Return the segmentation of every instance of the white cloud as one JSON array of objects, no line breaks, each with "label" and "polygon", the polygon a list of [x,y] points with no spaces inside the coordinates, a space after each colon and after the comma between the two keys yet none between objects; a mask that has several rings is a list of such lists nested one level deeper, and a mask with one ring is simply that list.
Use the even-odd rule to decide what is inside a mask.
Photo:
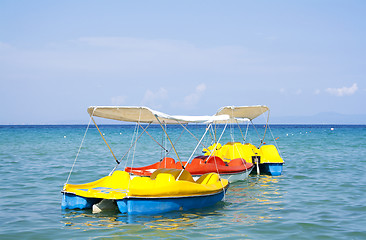
[{"label": "white cloud", "polygon": [[206,86],[204,83],[200,83],[202,84],[197,85],[194,92],[184,98],[184,102],[183,103],[185,107],[189,108],[193,108],[199,101],[203,95],[206,90],[207,87]]},{"label": "white cloud", "polygon": [[12,46],[6,43],[0,42],[0,50],[8,50],[12,49]]},{"label": "white cloud", "polygon": [[302,90],[300,89],[299,89],[294,93],[297,95],[301,95],[302,94]]},{"label": "white cloud", "polygon": [[353,95],[358,89],[358,87],[356,83],[354,83],[351,87],[333,88],[327,88],[325,91],[332,95],[339,96]]},{"label": "white cloud", "polygon": [[321,91],[319,90],[321,89],[315,89],[314,92],[315,95],[319,95]]},{"label": "white cloud", "polygon": [[161,87],[158,91],[154,92],[151,90],[150,89],[146,90],[143,98],[141,102],[142,104],[153,108],[158,109],[162,108],[162,104],[165,99],[167,98],[168,94],[167,90],[166,89]]},{"label": "white cloud", "polygon": [[196,92],[199,93],[204,92],[206,89],[206,85],[203,83],[202,83],[197,86],[196,87]]},{"label": "white cloud", "polygon": [[126,97],[127,96],[114,96],[116,97],[112,97],[111,100],[112,105],[117,106],[123,105],[125,103]]}]

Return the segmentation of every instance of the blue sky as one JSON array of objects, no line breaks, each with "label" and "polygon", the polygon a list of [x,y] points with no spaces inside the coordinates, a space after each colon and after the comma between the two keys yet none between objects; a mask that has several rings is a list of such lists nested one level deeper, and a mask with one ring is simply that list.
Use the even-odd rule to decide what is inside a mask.
[{"label": "blue sky", "polygon": [[37,124],[88,123],[87,107],[93,105],[144,105],[169,114],[206,115],[213,114],[223,105],[266,105],[270,107],[272,117],[309,116],[325,112],[333,112],[343,114],[366,114],[366,29],[366,1],[309,0],[297,1],[24,1],[1,0],[0,6],[0,102],[2,109],[0,124]]}]

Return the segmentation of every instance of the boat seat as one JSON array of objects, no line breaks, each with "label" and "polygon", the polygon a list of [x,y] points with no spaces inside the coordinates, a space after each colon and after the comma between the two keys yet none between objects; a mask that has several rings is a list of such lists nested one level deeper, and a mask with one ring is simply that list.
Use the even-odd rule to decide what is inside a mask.
[{"label": "boat seat", "polygon": [[[179,179],[178,180],[182,180],[191,182],[195,182],[193,179],[193,178],[189,172],[185,170],[184,169],[182,173],[180,176],[181,171],[183,170],[178,169],[174,169],[162,168],[157,170],[151,174],[151,180],[159,179],[164,178],[167,180],[171,178],[166,175],[169,175],[173,177],[176,181],[179,175],[180,175]],[[164,177],[160,177],[161,174],[164,174]]]},{"label": "boat seat", "polygon": [[237,158],[235,159],[234,159],[229,162],[229,166],[242,166],[244,164],[245,166],[246,162],[243,158]]},{"label": "boat seat", "polygon": [[207,173],[203,175],[195,182],[197,183],[206,185],[213,184],[220,180],[219,175],[215,173]]},{"label": "boat seat", "polygon": [[130,174],[124,171],[117,170],[115,171],[114,171],[112,175],[107,177],[104,181],[100,183],[100,187],[101,187],[120,188],[123,183],[128,183],[126,182],[130,181]]},{"label": "boat seat", "polygon": [[190,165],[194,166],[199,165],[205,164],[205,161],[204,161],[207,157],[206,155],[205,158],[196,157],[191,161]]},{"label": "boat seat", "polygon": [[209,157],[206,161],[206,163],[211,163],[215,164],[215,160],[217,165],[227,166],[227,165],[220,157],[216,156],[213,156]]},{"label": "boat seat", "polygon": [[161,162],[159,164],[159,168],[163,167],[164,168],[173,168],[171,167],[175,166],[175,161],[174,159],[169,157],[164,157],[166,158],[163,158]]}]

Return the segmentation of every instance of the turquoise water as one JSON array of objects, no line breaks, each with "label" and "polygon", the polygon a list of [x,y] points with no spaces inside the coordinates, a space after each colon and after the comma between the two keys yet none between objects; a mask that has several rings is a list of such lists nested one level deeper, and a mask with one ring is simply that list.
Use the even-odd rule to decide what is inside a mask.
[{"label": "turquoise water", "polygon": [[[278,138],[277,143],[285,163],[283,175],[277,177],[265,176],[250,176],[248,180],[232,184],[224,200],[213,207],[182,212],[174,212],[152,216],[129,216],[114,212],[108,212],[93,214],[89,211],[61,210],[61,189],[67,178],[85,132],[86,126],[0,126],[0,239],[92,239],[96,238],[137,239],[162,238],[173,239],[211,238],[238,239],[366,239],[366,175],[364,170],[366,163],[366,126],[344,126],[286,125],[271,127],[271,132],[267,130],[265,142],[273,144],[272,137]],[[88,132],[68,183],[83,183],[95,180],[108,174],[115,165],[115,161],[95,128],[91,128]],[[129,165],[140,166],[158,161],[162,155],[161,148],[145,133],[140,139],[133,154],[127,155],[120,165]],[[101,126],[102,131],[119,160],[129,148],[135,126],[124,125],[122,126]],[[178,137],[177,150],[183,160],[189,157],[198,142],[186,132],[180,137],[182,128],[176,126],[167,128],[174,142]],[[240,141],[241,133],[237,128],[232,129],[228,128],[221,141],[225,143],[233,138]],[[164,139],[158,126],[154,126],[147,131],[160,143]],[[256,131],[250,128],[247,140],[257,145],[259,142]],[[205,126],[194,125],[189,128],[197,137],[205,131]],[[264,134],[263,126],[257,126],[259,134]],[[196,153],[197,156],[203,147],[199,147]],[[204,144],[209,144],[209,138],[204,140]],[[177,159],[172,151],[171,156]]]}]

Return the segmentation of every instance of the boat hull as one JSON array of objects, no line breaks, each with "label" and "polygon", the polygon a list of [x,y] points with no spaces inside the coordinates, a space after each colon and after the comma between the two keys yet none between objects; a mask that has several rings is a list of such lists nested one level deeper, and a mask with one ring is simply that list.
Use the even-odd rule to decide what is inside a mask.
[{"label": "boat hull", "polygon": [[93,212],[99,212],[105,209],[112,209],[115,202],[121,213],[136,214],[154,214],[167,212],[177,210],[186,210],[194,208],[201,208],[210,206],[222,200],[229,185],[228,180],[219,178],[221,177],[215,173],[208,173],[203,175],[195,181],[191,175],[187,170],[169,169],[157,169],[150,177],[137,177],[130,179],[129,173],[117,170],[110,175],[89,183],[81,184],[65,184],[63,191],[63,195],[61,209],[88,209],[93,208]]},{"label": "boat hull", "polygon": [[[263,164],[259,164],[259,168],[260,174],[270,175],[274,176],[278,176],[282,174],[283,167],[283,163],[261,163]],[[257,170],[255,166],[254,169],[252,172],[252,174],[257,174]]]},{"label": "boat hull", "polygon": [[61,207],[61,209],[87,209],[92,208],[93,205],[101,201],[103,199],[97,198],[90,198],[84,197],[69,193],[63,193]]},{"label": "boat hull", "polygon": [[[162,198],[154,198],[132,197],[122,199],[118,200],[115,200],[119,210],[121,213],[130,214],[156,214],[173,211],[180,210],[187,210],[197,208],[202,208],[212,206],[223,199],[225,192],[224,190],[214,194],[209,195],[197,196],[178,197]],[[61,209],[91,209],[95,203],[96,204],[102,200],[97,198],[89,198],[83,197],[68,193],[63,194],[62,204]]]},{"label": "boat hull", "polygon": [[223,199],[225,192],[223,189],[223,191],[215,194],[202,196],[175,197],[167,198],[127,198],[116,201],[118,208],[121,213],[130,214],[149,215],[154,214],[158,214],[173,211],[183,211],[191,209],[208,207],[214,205]]},{"label": "boat hull", "polygon": [[[220,174],[221,178],[226,179],[231,183],[238,181],[242,181],[248,178],[248,177],[252,171],[254,167],[250,167],[252,168],[246,170],[246,171],[236,173],[228,174]],[[194,175],[193,178],[195,180],[197,180],[201,175]]]}]

